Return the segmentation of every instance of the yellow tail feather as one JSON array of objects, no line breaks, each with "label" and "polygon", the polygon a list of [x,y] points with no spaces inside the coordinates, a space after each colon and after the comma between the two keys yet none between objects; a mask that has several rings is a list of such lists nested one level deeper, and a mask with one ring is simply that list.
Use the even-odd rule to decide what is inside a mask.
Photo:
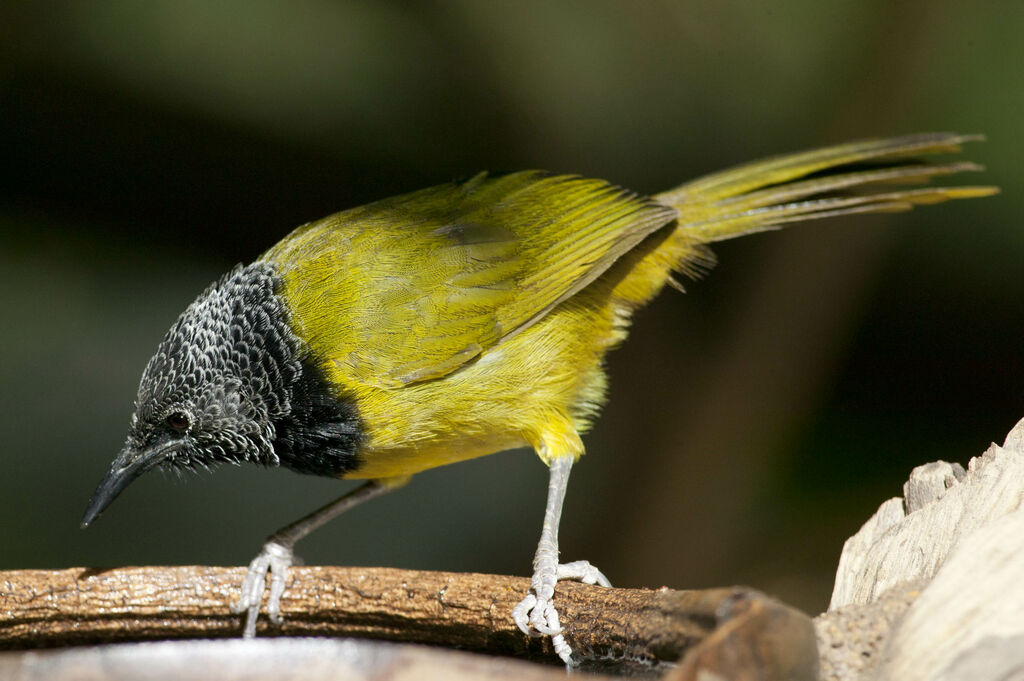
[{"label": "yellow tail feather", "polygon": [[892,189],[890,185],[923,184],[936,177],[984,169],[970,162],[931,164],[918,160],[923,155],[960,152],[962,143],[983,140],[982,136],[947,133],[931,133],[879,140],[870,140],[772,158],[710,175],[656,196],[658,200],[679,210],[679,225],[694,241],[708,243],[775,228],[788,223],[854,213],[901,211],[920,204],[935,203],[951,199],[979,197],[997,193],[997,188],[989,186],[940,188]]},{"label": "yellow tail feather", "polygon": [[648,302],[666,283],[681,289],[670,273],[674,271],[696,278],[715,262],[708,243],[781,227],[790,223],[850,214],[903,211],[922,204],[997,194],[997,187],[981,186],[939,187],[906,187],[926,184],[935,178],[984,169],[971,162],[930,163],[920,157],[961,151],[962,143],[983,140],[981,135],[962,135],[951,133],[933,133],[850,143],[807,152],[784,155],[708,175],[655,196],[656,200],[679,211],[674,231],[650,250],[634,253],[618,268],[623,274],[612,295],[629,310]]}]

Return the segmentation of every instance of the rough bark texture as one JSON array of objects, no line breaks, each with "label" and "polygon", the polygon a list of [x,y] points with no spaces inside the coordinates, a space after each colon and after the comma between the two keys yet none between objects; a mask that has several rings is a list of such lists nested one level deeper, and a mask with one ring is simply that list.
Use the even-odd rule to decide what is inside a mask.
[{"label": "rough bark texture", "polygon": [[[556,596],[568,640],[587,668],[619,672],[662,671],[686,655],[673,672],[678,679],[696,678],[703,668],[735,678],[814,679],[818,663],[811,624],[807,616],[749,589],[737,588],[691,591],[610,589],[560,582]],[[557,661],[547,638],[529,638],[516,629],[508,613],[528,587],[527,579],[489,575],[424,572],[378,568],[298,567],[290,571],[290,583],[282,601],[283,625],[275,628],[261,620],[258,634],[278,636],[341,636],[414,642],[551,662]],[[186,567],[143,567],[106,570],[79,569],[0,572],[0,648],[34,648],[159,639],[238,636],[242,619],[228,612],[245,572],[240,568]],[[757,666],[757,677],[743,669]]]}]

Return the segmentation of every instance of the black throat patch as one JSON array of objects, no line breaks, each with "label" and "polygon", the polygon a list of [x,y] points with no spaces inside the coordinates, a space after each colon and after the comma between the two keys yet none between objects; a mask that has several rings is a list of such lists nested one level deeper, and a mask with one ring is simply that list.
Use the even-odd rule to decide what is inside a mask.
[{"label": "black throat patch", "polygon": [[[310,353],[307,345],[292,332],[288,316],[287,303],[279,296],[283,288],[279,277],[271,273],[274,283],[272,295],[280,313],[257,321],[275,325],[274,335],[287,338],[288,342],[275,346],[288,357],[277,358],[279,362],[298,362],[298,371],[286,388],[289,409],[272,419],[274,434],[273,447],[281,465],[300,473],[332,477],[339,477],[357,467],[357,451],[363,439],[363,431],[357,410],[353,403],[334,389],[322,368],[322,359]],[[270,265],[255,264],[249,267],[274,271]],[[262,333],[263,329],[255,328],[256,333]]]},{"label": "black throat patch", "polygon": [[363,432],[356,408],[351,402],[336,396],[318,362],[310,355],[300,360],[302,370],[291,390],[291,408],[288,414],[274,421],[275,432],[274,448],[282,465],[297,472],[321,476],[340,477],[357,467],[357,451],[363,439]]}]

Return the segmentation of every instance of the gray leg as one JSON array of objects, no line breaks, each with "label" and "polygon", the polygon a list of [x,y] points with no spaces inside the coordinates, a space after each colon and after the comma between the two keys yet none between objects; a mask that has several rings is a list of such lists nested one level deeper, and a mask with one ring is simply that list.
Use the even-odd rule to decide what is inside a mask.
[{"label": "gray leg", "polygon": [[533,564],[534,570],[529,594],[513,609],[512,615],[517,625],[523,632],[533,636],[542,635],[551,636],[554,649],[568,666],[572,665],[571,657],[572,651],[564,639],[557,611],[552,602],[556,582],[561,579],[572,579],[607,587],[611,586],[606,577],[586,560],[560,565],[558,561],[558,532],[559,522],[573,459],[569,457],[558,457],[551,462],[548,495],[543,525]]},{"label": "gray leg", "polygon": [[274,624],[281,624],[280,599],[285,589],[287,572],[294,560],[294,544],[308,534],[350,508],[393,489],[397,486],[384,484],[377,481],[370,481],[297,521],[282,528],[268,537],[261,551],[250,564],[247,574],[243,582],[239,601],[231,607],[234,613],[248,613],[243,636],[249,638],[255,636],[256,623],[266,584],[266,576],[270,572],[270,589],[267,606],[268,617]]}]

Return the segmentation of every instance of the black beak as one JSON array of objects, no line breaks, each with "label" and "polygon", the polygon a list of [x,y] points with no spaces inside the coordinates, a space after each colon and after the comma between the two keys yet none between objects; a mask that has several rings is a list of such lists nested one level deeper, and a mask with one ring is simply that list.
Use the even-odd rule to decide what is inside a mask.
[{"label": "black beak", "polygon": [[90,500],[81,523],[83,529],[89,526],[122,491],[133,481],[143,473],[157,465],[160,461],[164,459],[170,447],[165,444],[152,447],[135,456],[133,451],[127,448],[116,458],[109,471],[99,485]]}]

